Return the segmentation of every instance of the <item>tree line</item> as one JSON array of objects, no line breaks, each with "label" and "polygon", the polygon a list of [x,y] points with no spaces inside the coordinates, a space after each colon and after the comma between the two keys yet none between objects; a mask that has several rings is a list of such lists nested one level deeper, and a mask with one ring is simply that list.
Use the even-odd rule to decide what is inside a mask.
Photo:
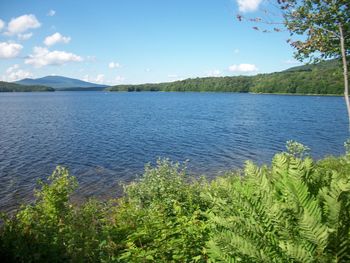
[{"label": "tree line", "polygon": [[280,93],[303,94],[332,94],[339,95],[343,93],[342,71],[338,60],[331,60],[312,65],[308,65],[292,68],[285,71],[266,74],[260,74],[253,76],[212,77],[194,78],[171,82],[142,84],[136,85],[119,85],[108,88],[109,91],[126,91],[130,92],[139,91],[172,91],[183,92],[187,91],[194,92],[241,92],[264,93]]},{"label": "tree line", "polygon": [[38,85],[23,85],[12,83],[0,81],[0,92],[23,92],[42,91],[53,91],[55,90],[51,87],[44,86]]}]

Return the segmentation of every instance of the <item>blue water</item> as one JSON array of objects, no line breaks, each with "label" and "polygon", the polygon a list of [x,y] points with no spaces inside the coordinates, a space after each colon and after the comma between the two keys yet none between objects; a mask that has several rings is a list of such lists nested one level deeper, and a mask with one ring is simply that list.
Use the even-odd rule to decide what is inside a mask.
[{"label": "blue water", "polygon": [[93,92],[55,92],[53,93],[0,93],[0,210],[11,210],[20,203],[30,201],[37,180],[49,176],[57,164],[65,165],[77,177],[80,184],[78,196],[83,197],[91,196],[104,197],[117,195],[118,189],[118,182],[131,180],[142,173],[146,162],[154,163],[158,157],[167,157],[174,161],[182,161],[189,160],[188,169],[191,174],[206,174],[212,177],[226,170],[242,167],[245,160],[250,159],[260,163],[270,161],[274,153],[282,151],[287,140],[297,140],[309,146],[312,150],[312,154],[316,159],[331,154],[338,155],[344,152],[343,144],[348,136],[348,129],[345,104],[342,97],[290,96],[241,94],[223,93],[115,93]]}]

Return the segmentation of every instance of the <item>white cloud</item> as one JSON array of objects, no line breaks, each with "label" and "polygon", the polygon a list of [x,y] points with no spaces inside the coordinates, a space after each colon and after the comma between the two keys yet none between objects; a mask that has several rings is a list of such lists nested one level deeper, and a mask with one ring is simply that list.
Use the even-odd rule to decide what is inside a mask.
[{"label": "white cloud", "polygon": [[232,72],[241,73],[249,73],[258,71],[258,68],[253,64],[241,64],[237,65],[233,65],[229,66],[228,70]]},{"label": "white cloud", "polygon": [[95,83],[102,84],[106,83],[105,79],[105,75],[103,74],[98,74],[96,77],[92,77],[87,74],[83,78],[84,81]]},{"label": "white cloud", "polygon": [[5,26],[5,22],[4,21],[0,19],[0,32]]},{"label": "white cloud", "polygon": [[34,47],[33,52],[26,60],[25,58],[25,64],[30,64],[36,67],[40,67],[48,65],[61,65],[70,62],[79,62],[83,60],[81,57],[72,53],[67,52],[63,51],[50,51],[46,48],[40,47]]},{"label": "white cloud", "polygon": [[12,66],[8,68],[7,67],[6,73],[9,74],[14,71],[20,68],[19,67],[19,66],[20,65],[16,64]]},{"label": "white cloud", "polygon": [[56,12],[55,10],[49,10],[49,13],[48,11],[47,16],[53,16],[57,13]]},{"label": "white cloud", "polygon": [[210,77],[217,77],[221,75],[221,71],[217,69],[213,70],[212,70],[207,73],[207,76]]},{"label": "white cloud", "polygon": [[4,42],[0,42],[0,58],[12,58],[17,56],[20,52],[23,47],[22,45],[16,43]]},{"label": "white cloud", "polygon": [[12,18],[10,22],[8,24],[7,32],[5,32],[9,35],[13,35],[22,33],[28,30],[28,29],[32,29],[40,27],[41,25],[40,23],[35,16],[35,15],[30,14],[28,15],[23,15],[16,18]]},{"label": "white cloud", "polygon": [[34,33],[29,32],[31,33],[21,34],[19,34],[17,35],[20,40],[27,40],[31,38],[33,34]]},{"label": "white cloud", "polygon": [[115,82],[122,82],[126,79],[124,77],[120,76],[116,76],[115,78]]},{"label": "white cloud", "polygon": [[101,84],[104,83],[104,78],[105,78],[104,74],[98,74],[95,79],[94,82]]},{"label": "white cloud", "polygon": [[117,62],[110,62],[108,65],[109,68],[112,69],[119,68],[122,66]]},{"label": "white cloud", "polygon": [[58,43],[62,43],[66,44],[70,42],[71,39],[72,38],[63,36],[59,33],[57,32],[45,38],[44,43],[45,45],[50,46],[51,46]]},{"label": "white cloud", "polygon": [[6,73],[2,78],[3,81],[10,81],[8,82],[16,81],[21,79],[28,78],[32,77],[33,75],[32,73],[21,69],[20,68],[18,64],[15,64],[7,69],[6,72]]},{"label": "white cloud", "polygon": [[263,0],[237,0],[237,2],[239,9],[240,12],[252,12],[257,10],[259,6],[262,1]]}]

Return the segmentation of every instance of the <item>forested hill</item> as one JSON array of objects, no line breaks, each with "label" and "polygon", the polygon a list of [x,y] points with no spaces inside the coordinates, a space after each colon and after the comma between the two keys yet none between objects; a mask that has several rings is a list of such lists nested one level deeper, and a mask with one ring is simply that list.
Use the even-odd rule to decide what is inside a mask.
[{"label": "forested hill", "polygon": [[340,62],[335,60],[331,60],[312,65],[307,65],[294,67],[284,71],[266,74],[260,74],[253,76],[214,77],[197,78],[165,83],[132,85],[119,85],[109,88],[110,91],[199,91],[204,92],[208,91],[213,92],[242,92],[265,93],[280,93],[303,94],[343,94],[343,81],[342,68]]},{"label": "forested hill", "polygon": [[42,91],[54,91],[54,89],[53,88],[39,85],[23,85],[12,83],[0,81],[0,92],[23,92]]}]

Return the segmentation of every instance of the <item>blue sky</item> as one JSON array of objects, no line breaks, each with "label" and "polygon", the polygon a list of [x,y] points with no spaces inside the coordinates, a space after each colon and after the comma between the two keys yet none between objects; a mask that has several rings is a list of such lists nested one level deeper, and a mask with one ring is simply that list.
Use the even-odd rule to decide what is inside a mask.
[{"label": "blue sky", "polygon": [[295,65],[292,48],[285,42],[289,33],[262,33],[252,29],[253,25],[247,22],[239,22],[234,18],[238,12],[248,16],[257,16],[265,8],[270,10],[268,4],[260,0],[148,0],[102,0],[98,1],[64,0],[57,1],[41,0],[13,0],[0,2],[0,80],[12,81],[26,77],[38,78],[48,75],[61,75],[110,85],[115,84],[171,81],[191,77],[218,76],[228,76],[263,73],[279,71]]}]

